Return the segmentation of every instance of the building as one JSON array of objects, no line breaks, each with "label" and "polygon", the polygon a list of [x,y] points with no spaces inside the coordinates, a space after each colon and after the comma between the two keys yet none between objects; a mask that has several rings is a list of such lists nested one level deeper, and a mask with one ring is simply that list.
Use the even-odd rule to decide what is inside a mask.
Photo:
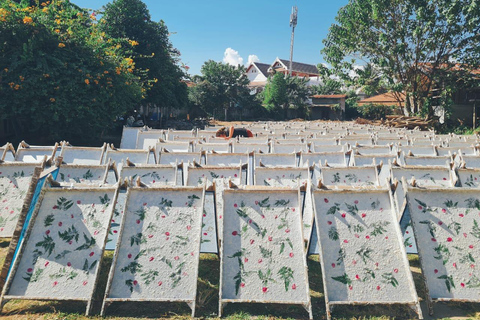
[{"label": "building", "polygon": [[372,105],[376,105],[389,106],[403,108],[405,105],[405,94],[403,93],[399,93],[387,92],[387,93],[376,95],[359,101],[356,103],[360,106],[372,104]]},{"label": "building", "polygon": [[[312,78],[319,78],[319,73],[317,67],[314,65],[296,62],[292,61],[292,76]],[[277,57],[273,63],[272,63],[268,69],[269,74],[272,74],[276,72],[280,72],[285,74],[289,72],[289,60],[280,59]]]},{"label": "building", "polygon": [[343,120],[345,113],[345,105],[346,95],[339,94],[337,95],[315,95],[311,96],[312,102],[310,108],[310,120]]},{"label": "building", "polygon": [[[250,82],[249,86],[251,90],[251,94],[255,94],[262,91],[265,87],[269,76],[279,72],[285,74],[289,73],[289,60],[280,59],[277,57],[271,65],[257,62],[252,63],[247,67],[246,74]],[[309,80],[307,86],[317,85],[320,84],[320,79],[317,67],[314,65],[296,62],[292,62],[292,76],[306,78]]]},{"label": "building", "polygon": [[260,63],[258,62],[253,62],[247,67],[246,74],[250,82],[249,87],[251,90],[251,94],[255,94],[262,91],[265,86],[267,82],[268,76],[268,70],[270,66],[269,64]]}]

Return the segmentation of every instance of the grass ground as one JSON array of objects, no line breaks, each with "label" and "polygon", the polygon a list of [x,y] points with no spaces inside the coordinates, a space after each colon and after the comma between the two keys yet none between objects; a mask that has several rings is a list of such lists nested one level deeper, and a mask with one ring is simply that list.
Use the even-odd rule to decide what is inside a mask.
[{"label": "grass ground", "polygon": [[[80,302],[54,301],[44,302],[15,300],[7,303],[4,307],[0,319],[16,320],[23,319],[73,320],[104,319],[100,316],[84,317],[85,304]],[[212,254],[202,254],[200,259],[196,316],[203,319],[217,319],[220,264],[219,258]],[[113,303],[107,310],[107,315],[105,319],[121,320],[126,319],[149,319],[158,318],[175,320],[190,319],[190,309],[186,304],[178,303],[136,303]],[[228,320],[259,319],[271,320],[290,319],[307,319],[309,314],[300,306],[260,304],[230,304],[224,308],[224,319]],[[334,309],[333,316],[338,319],[369,319],[382,320],[415,318],[415,314],[407,306],[345,306]],[[480,304],[451,303],[435,305],[435,317],[428,316],[424,301],[422,307],[425,319],[480,319]],[[318,256],[310,256],[308,260],[310,291],[314,315],[314,319],[326,319],[321,270],[318,260]],[[107,276],[114,252],[107,251],[101,269],[101,280],[95,294],[95,301],[93,314],[99,314],[107,280]],[[420,271],[418,257],[414,255],[409,255],[410,264],[419,297],[425,300],[425,290]],[[0,262],[2,264],[8,249],[8,241],[0,241]]]}]

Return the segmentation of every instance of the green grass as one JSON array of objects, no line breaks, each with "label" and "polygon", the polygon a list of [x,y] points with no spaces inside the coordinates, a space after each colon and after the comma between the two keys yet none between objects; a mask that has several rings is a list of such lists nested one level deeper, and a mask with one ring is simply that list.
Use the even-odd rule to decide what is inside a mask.
[{"label": "green grass", "polygon": [[[16,320],[21,319],[69,320],[104,319],[113,319],[117,320],[136,319],[143,320],[155,318],[177,320],[190,319],[191,309],[184,303],[158,303],[146,302],[112,303],[107,310],[107,316],[103,318],[99,316],[84,317],[85,303],[64,301],[49,301],[45,302],[22,300],[15,300],[9,302],[5,305],[0,319]],[[210,254],[201,254],[199,269],[196,317],[203,319],[217,319],[219,287],[220,261],[216,255]],[[298,319],[308,319],[308,314],[301,306],[264,304],[226,304],[223,319],[230,320],[258,319],[265,320]],[[385,306],[374,305],[370,306],[352,306],[336,307],[333,311],[333,318],[338,319],[369,319],[382,320],[415,318],[415,314],[407,306]],[[322,277],[318,256],[310,256],[308,260],[309,280],[311,300],[313,309],[314,319],[326,319]],[[100,281],[94,296],[93,314],[98,315],[100,311],[109,271],[113,256],[113,252],[109,251],[105,254],[100,271]],[[480,319],[480,306],[473,304],[446,303],[447,309],[446,313],[465,318]],[[417,255],[408,255],[418,294],[421,299],[425,299],[425,292]],[[8,241],[0,241],[0,261],[2,263],[8,249]],[[442,313],[437,313],[436,319],[442,319]]]}]

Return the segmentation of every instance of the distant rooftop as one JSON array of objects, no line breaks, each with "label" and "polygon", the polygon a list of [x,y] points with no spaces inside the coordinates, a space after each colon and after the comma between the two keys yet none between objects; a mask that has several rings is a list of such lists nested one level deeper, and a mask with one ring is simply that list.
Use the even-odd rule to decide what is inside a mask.
[{"label": "distant rooftop", "polygon": [[257,62],[252,63],[255,64],[257,67],[265,77],[268,77],[268,68],[271,66],[268,64]]},{"label": "distant rooftop", "polygon": [[405,94],[403,93],[397,93],[395,94],[391,92],[387,92],[389,93],[386,93],[374,96],[358,101],[358,105],[373,104],[381,105],[394,106],[402,106],[405,100]]},{"label": "distant rooftop", "polygon": [[327,98],[346,98],[346,95],[344,94],[335,94],[331,95],[313,95],[310,97],[318,99]]},{"label": "distant rooftop", "polygon": [[[308,64],[292,61],[292,71],[300,73],[313,74],[319,75],[318,68],[314,65]],[[278,59],[288,68],[289,66],[289,60],[282,59]]]}]

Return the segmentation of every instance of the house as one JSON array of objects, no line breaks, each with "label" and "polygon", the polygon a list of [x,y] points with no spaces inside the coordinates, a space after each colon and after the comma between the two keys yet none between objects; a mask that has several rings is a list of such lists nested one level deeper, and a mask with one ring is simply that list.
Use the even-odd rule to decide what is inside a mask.
[{"label": "house", "polygon": [[250,82],[249,87],[251,90],[251,94],[255,94],[262,91],[265,86],[267,82],[268,76],[268,70],[270,66],[269,64],[260,63],[258,62],[253,62],[247,67],[246,74]]},{"label": "house", "polygon": [[[314,65],[296,62],[292,61],[292,76],[312,78],[319,78],[319,73],[317,67]],[[289,72],[289,60],[279,59],[278,56],[268,69],[269,74],[272,74],[276,72],[280,72],[285,74]]]},{"label": "house", "polygon": [[[250,81],[249,87],[251,88],[251,95],[263,91],[267,83],[268,77],[278,72],[285,74],[289,73],[289,60],[279,59],[278,56],[272,64],[267,64],[256,62],[251,63],[247,68],[246,73],[247,76]],[[320,79],[318,70],[315,65],[296,62],[292,61],[292,76],[306,78],[309,80],[307,86],[317,85],[320,84]]]},{"label": "house", "polygon": [[357,104],[360,106],[367,105],[371,104],[376,105],[391,106],[396,107],[403,108],[405,104],[405,93],[400,93],[389,92],[377,95],[358,101]]},{"label": "house", "polygon": [[343,120],[345,113],[345,105],[346,95],[340,94],[335,95],[315,95],[311,96],[312,103],[310,107],[310,120]]}]

